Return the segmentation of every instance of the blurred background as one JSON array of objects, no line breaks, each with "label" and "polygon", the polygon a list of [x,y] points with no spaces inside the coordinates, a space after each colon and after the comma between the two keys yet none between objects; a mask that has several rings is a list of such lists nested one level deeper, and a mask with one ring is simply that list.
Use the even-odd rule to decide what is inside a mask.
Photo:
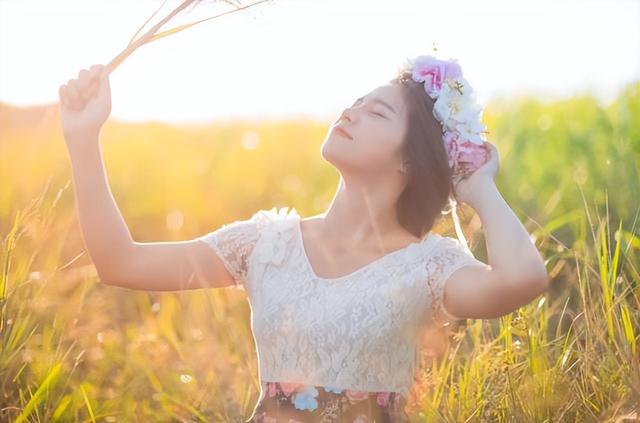
[{"label": "blurred background", "polygon": [[[329,205],[340,175],[319,154],[330,125],[356,98],[391,79],[406,58],[433,52],[457,59],[484,107],[484,121],[502,157],[496,185],[532,236],[545,259],[553,286],[536,302],[500,319],[469,321],[445,334],[443,342],[433,346],[416,376],[409,412],[418,421],[637,421],[640,398],[638,231],[640,185],[640,1],[454,1],[274,0],[193,27],[139,48],[111,75],[112,113],[102,132],[101,145],[113,195],[136,242],[189,240],[265,208],[292,206],[303,216],[321,213]],[[238,421],[249,416],[259,393],[256,357],[249,324],[249,305],[242,290],[218,289],[176,292],[140,292],[102,285],[84,247],[75,211],[71,169],[62,134],[58,106],[58,87],[96,63],[105,64],[125,47],[138,28],[162,4],[157,16],[166,16],[180,1],[0,0],[0,307],[0,421]],[[477,258],[488,262],[481,222],[470,208],[458,210],[464,231]],[[179,25],[229,9],[224,2],[209,1],[172,21]],[[447,215],[434,231],[452,236],[452,221]]]}]

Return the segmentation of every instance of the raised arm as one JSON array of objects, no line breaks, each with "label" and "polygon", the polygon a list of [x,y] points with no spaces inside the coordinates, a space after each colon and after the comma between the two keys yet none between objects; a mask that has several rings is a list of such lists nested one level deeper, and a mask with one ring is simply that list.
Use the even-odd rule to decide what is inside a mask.
[{"label": "raised arm", "polygon": [[109,81],[103,67],[96,64],[90,71],[81,70],[78,77],[59,87],[61,116],[65,140],[71,162],[76,201],[76,206],[84,242],[102,282],[126,288],[144,290],[167,291],[229,286],[234,284],[234,279],[218,256],[201,240],[173,242],[138,243],[133,240],[111,192],[103,162],[99,139],[102,126],[110,114],[111,106]]},{"label": "raised arm", "polygon": [[[493,178],[499,167],[499,158],[497,148],[489,143],[492,158],[467,179],[457,184],[457,198],[470,205],[478,214],[484,228],[489,259],[489,266],[483,265],[463,266],[451,274],[445,286],[442,303],[449,314],[460,317],[471,318],[496,318],[512,312],[535,299],[547,289],[550,283],[544,260],[531,238],[526,229],[498,191]],[[457,264],[463,264],[470,260],[464,259]],[[458,265],[451,265],[448,270],[453,270]]]}]

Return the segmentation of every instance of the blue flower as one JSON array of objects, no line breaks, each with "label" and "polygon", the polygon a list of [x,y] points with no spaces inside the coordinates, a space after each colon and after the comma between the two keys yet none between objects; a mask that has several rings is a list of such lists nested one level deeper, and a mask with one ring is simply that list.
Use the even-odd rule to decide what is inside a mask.
[{"label": "blue flower", "polygon": [[319,394],[316,388],[312,386],[310,386],[301,391],[296,393],[293,399],[293,403],[296,409],[302,410],[307,409],[311,411],[316,409],[318,407],[318,403],[315,397]]},{"label": "blue flower", "polygon": [[338,394],[342,393],[342,389],[340,388],[329,386],[324,386],[324,390],[328,392],[332,392]]}]

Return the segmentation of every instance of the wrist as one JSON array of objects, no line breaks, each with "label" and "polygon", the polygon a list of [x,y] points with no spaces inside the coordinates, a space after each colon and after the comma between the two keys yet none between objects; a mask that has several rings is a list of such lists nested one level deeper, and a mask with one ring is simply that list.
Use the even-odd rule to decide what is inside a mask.
[{"label": "wrist", "polygon": [[83,133],[65,134],[65,142],[70,156],[83,155],[99,149],[99,142],[100,138],[99,133],[93,132],[87,132]]},{"label": "wrist", "polygon": [[67,142],[80,142],[84,139],[89,139],[99,137],[102,128],[92,128],[90,129],[84,129],[71,131],[67,131],[63,132],[64,137]]},{"label": "wrist", "polygon": [[477,183],[472,191],[473,191],[472,195],[468,199],[467,203],[474,209],[479,212],[480,212],[484,204],[494,198],[496,194],[499,195],[499,192],[493,178],[481,178]]}]

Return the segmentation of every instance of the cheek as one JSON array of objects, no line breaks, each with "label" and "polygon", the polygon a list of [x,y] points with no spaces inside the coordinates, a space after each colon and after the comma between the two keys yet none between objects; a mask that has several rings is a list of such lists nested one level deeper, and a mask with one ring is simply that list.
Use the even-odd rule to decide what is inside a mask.
[{"label": "cheek", "polygon": [[400,155],[400,148],[399,141],[393,138],[393,134],[380,133],[373,134],[364,142],[353,146],[357,148],[357,155],[361,163],[367,163],[368,167],[384,168],[393,164],[395,159]]},{"label": "cheek", "polygon": [[388,155],[394,154],[400,150],[402,142],[401,137],[400,129],[394,125],[390,124],[385,124],[379,125],[371,132],[365,143],[369,144],[372,149],[383,152]]}]

